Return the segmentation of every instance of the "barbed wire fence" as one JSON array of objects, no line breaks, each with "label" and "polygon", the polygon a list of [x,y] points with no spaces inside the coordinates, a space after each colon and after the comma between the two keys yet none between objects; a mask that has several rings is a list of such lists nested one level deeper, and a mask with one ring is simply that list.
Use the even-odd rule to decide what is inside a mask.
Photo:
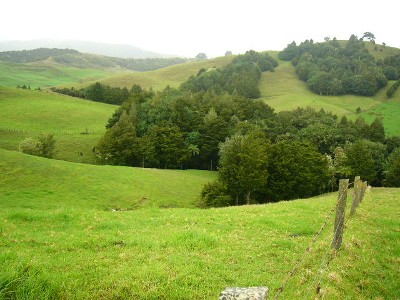
[{"label": "barbed wire fence", "polygon": [[333,207],[326,217],[324,221],[303,253],[294,266],[289,272],[275,294],[274,300],[278,299],[291,279],[295,276],[298,271],[313,247],[316,243],[334,214],[336,210],[332,242],[323,253],[322,258],[314,278],[310,286],[308,287],[305,299],[310,299],[310,294],[313,290],[317,293],[319,293],[321,288],[321,284],[323,281],[323,275],[329,268],[330,262],[334,259],[335,255],[340,248],[343,240],[343,232],[348,220],[345,220],[346,210],[346,201],[349,187],[352,185],[354,186],[351,205],[350,216],[354,216],[356,210],[362,201],[368,186],[366,182],[361,181],[360,177],[356,175],[354,182],[350,183],[348,179],[344,179],[340,180],[339,184],[338,199],[335,207]]}]

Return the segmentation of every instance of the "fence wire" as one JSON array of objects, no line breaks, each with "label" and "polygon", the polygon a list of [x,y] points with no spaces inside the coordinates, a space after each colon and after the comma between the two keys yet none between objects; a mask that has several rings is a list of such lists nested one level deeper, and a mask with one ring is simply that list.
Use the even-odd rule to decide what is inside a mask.
[{"label": "fence wire", "polygon": [[336,208],[337,207],[333,207],[327,216],[319,229],[315,234],[312,240],[308,246],[303,253],[301,257],[297,262],[294,267],[288,274],[285,279],[283,283],[275,295],[274,299],[276,300],[283,291],[286,286],[291,278],[295,275],[300,265],[305,259],[307,255],[311,250],[311,247],[315,244],[322,233],[327,224],[330,220]]},{"label": "fence wire", "polygon": [[[312,240],[308,246],[303,253],[300,259],[296,263],[292,270],[288,274],[285,279],[283,283],[279,288],[274,297],[274,300],[278,299],[280,295],[283,291],[290,280],[295,275],[299,268],[301,264],[306,258],[307,254],[311,252],[311,247],[315,244],[333,215],[337,207],[337,203],[330,211],[319,229],[315,234]],[[336,250],[331,249],[331,245],[329,245],[323,257],[320,265],[318,269],[319,276],[317,275],[314,280],[311,287],[308,290],[306,297],[308,298],[310,292],[317,282],[319,288],[323,272],[321,271],[326,264],[326,269],[334,257]],[[346,190],[342,191],[342,195],[340,193],[338,199],[342,198],[344,194],[348,192],[348,188],[352,185],[354,185],[355,181],[347,184]],[[334,229],[333,236],[335,236],[340,226],[340,221]],[[345,208],[341,217],[344,218],[346,210]],[[347,224],[347,219],[343,225],[345,227]],[[328,257],[329,253],[332,254]],[[315,280],[318,278],[318,281]]]}]

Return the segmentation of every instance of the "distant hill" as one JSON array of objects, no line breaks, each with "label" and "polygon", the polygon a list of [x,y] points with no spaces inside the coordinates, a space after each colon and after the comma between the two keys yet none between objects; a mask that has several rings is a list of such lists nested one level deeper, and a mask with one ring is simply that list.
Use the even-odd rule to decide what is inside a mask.
[{"label": "distant hill", "polygon": [[59,48],[66,49],[64,48],[74,49],[81,52],[87,53],[91,53],[108,56],[126,58],[160,58],[173,57],[173,55],[162,54],[142,49],[131,45],[123,44],[116,44],[96,42],[72,40],[63,40],[41,39],[35,39],[37,40],[21,41],[8,41],[0,42],[0,51],[6,51],[29,50],[40,48]]},{"label": "distant hill", "polygon": [[95,54],[84,53],[71,49],[45,48],[36,48],[38,49],[26,50],[17,50],[0,52],[0,61],[11,63],[36,63],[40,62],[45,63],[48,65],[51,63],[68,67],[100,69],[126,69],[138,71],[149,71],[167,67],[168,66],[182,63],[187,61],[187,59],[178,57],[172,58],[139,58],[141,59],[127,58],[113,57]]}]

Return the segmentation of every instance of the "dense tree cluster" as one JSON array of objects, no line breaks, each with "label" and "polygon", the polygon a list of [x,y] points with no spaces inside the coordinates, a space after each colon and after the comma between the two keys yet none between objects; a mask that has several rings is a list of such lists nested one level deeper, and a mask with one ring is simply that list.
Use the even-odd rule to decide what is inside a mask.
[{"label": "dense tree cluster", "polygon": [[396,54],[398,55],[393,55],[385,58],[384,61],[384,66],[385,66],[384,70],[385,74],[389,80],[396,80],[400,79],[400,54]]},{"label": "dense tree cluster", "polygon": [[[328,39],[323,43],[315,43],[311,40],[307,40],[298,45],[294,42],[288,45],[283,51],[279,53],[279,58],[286,60],[291,60],[296,69],[296,73],[300,79],[306,82],[308,86],[312,91],[321,95],[333,95],[352,94],[357,95],[372,96],[381,88],[387,85],[387,80],[397,76],[395,67],[389,62],[376,61],[374,57],[368,51],[362,39],[359,39],[353,34],[343,47],[336,39],[332,40]],[[371,38],[368,34],[367,38]]]},{"label": "dense tree cluster", "polygon": [[231,63],[230,63],[223,68],[212,68],[208,70],[202,69],[198,72],[197,76],[190,77],[189,80],[182,84],[181,89],[185,91],[195,92],[206,91],[213,91],[216,93],[227,92],[230,94],[237,94],[252,99],[260,97],[260,92],[258,88],[261,72],[269,71],[273,71],[277,64],[277,62],[266,53],[260,53],[253,51],[247,51],[244,55],[240,55],[234,58]]},{"label": "dense tree cluster", "polygon": [[108,85],[102,84],[97,82],[85,88],[79,90],[72,87],[70,88],[59,88],[53,87],[50,89],[54,92],[71,96],[90,100],[100,102],[111,104],[120,105],[130,97],[130,91],[126,88],[112,87]]},{"label": "dense tree cluster", "polygon": [[[219,144],[235,132],[237,128],[256,123],[260,126],[266,127],[274,114],[272,109],[261,101],[251,101],[239,95],[230,95],[226,93],[219,95],[209,92],[190,93],[168,88],[161,92],[156,93],[144,90],[137,86],[133,86],[129,100],[123,103],[110,119],[107,125],[108,131],[96,148],[101,160],[113,164],[167,168],[195,168],[215,170],[218,165],[219,153]],[[127,128],[128,118],[131,122],[129,139],[134,137],[135,142],[127,141],[123,143],[121,139],[128,139],[128,135],[121,134],[120,127]],[[118,143],[122,143],[129,151],[124,151]]]},{"label": "dense tree cluster", "polygon": [[393,97],[393,96],[396,92],[400,86],[400,79],[398,80],[389,87],[386,92],[387,97],[389,98]]}]

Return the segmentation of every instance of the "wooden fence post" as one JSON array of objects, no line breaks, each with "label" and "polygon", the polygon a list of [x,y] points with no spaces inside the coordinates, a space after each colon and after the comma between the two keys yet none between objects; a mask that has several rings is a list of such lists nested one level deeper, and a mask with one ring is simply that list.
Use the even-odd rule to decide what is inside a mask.
[{"label": "wooden fence post", "polygon": [[362,182],[360,180],[360,176],[356,176],[354,182],[354,190],[350,215],[354,215],[357,208],[360,202],[361,190],[361,186]]},{"label": "wooden fence post", "polygon": [[368,186],[367,182],[365,181],[366,182],[362,182],[360,193],[360,201],[361,203],[363,199],[367,188]]},{"label": "wooden fence post", "polygon": [[338,200],[336,209],[336,213],[334,229],[334,235],[331,247],[337,250],[339,249],[342,243],[342,239],[344,226],[345,212],[347,195],[349,180],[347,179],[343,179],[339,181],[339,187]]}]

